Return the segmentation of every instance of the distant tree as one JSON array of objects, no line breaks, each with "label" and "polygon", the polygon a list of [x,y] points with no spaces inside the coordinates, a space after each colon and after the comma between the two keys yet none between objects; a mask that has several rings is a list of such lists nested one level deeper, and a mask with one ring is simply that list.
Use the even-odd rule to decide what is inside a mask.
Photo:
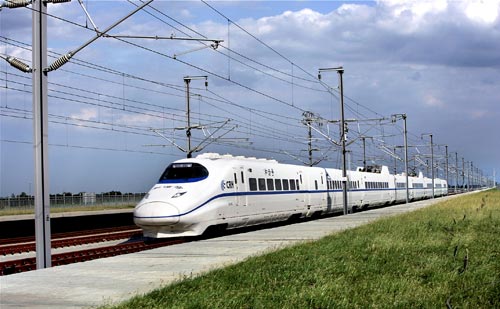
[{"label": "distant tree", "polygon": [[19,195],[19,197],[24,198],[28,197],[27,193],[23,192]]}]

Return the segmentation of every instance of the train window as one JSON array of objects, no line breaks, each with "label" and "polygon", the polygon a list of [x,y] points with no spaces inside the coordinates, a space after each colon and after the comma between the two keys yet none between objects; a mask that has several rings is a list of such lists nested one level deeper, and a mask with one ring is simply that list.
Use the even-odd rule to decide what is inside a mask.
[{"label": "train window", "polygon": [[321,176],[321,184],[323,184],[323,176]]},{"label": "train window", "polygon": [[208,170],[200,164],[196,163],[171,163],[166,169],[159,179],[159,183],[175,183],[194,182],[202,180],[207,178],[209,174]]},{"label": "train window", "polygon": [[257,180],[254,178],[249,178],[249,185],[250,191],[257,191]]},{"label": "train window", "polygon": [[258,178],[258,185],[259,191],[266,191],[266,180],[263,178]]},{"label": "train window", "polygon": [[257,191],[257,182],[256,178],[249,178],[249,187],[250,191]]},{"label": "train window", "polygon": [[284,179],[282,180],[283,186],[283,190],[289,190],[289,184],[288,179]]},{"label": "train window", "polygon": [[313,181],[315,182],[315,190],[318,190],[318,184],[317,180]]},{"label": "train window", "polygon": [[300,190],[299,184],[299,180],[298,179],[294,180],[296,181],[296,189],[299,190]]},{"label": "train window", "polygon": [[276,179],[274,180],[275,184],[275,190],[282,190],[282,186],[281,179]]},{"label": "train window", "polygon": [[300,179],[300,180],[301,185],[303,181],[302,180],[302,174],[299,175]]},{"label": "train window", "polygon": [[242,170],[241,172],[241,182],[243,185],[244,181],[244,174]]},{"label": "train window", "polygon": [[296,186],[296,184],[294,179],[290,179],[290,190],[295,190],[296,188],[295,184]]},{"label": "train window", "polygon": [[268,190],[272,190],[270,191],[274,190],[274,179],[267,179],[267,186]]},{"label": "train window", "polygon": [[234,183],[237,184],[237,175],[238,174],[234,173]]}]

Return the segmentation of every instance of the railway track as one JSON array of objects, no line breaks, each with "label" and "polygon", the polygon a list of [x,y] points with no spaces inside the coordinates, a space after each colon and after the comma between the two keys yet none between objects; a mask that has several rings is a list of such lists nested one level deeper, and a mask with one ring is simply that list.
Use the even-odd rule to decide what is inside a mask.
[{"label": "railway track", "polygon": [[[119,227],[121,228],[103,229],[95,231],[75,232],[54,235],[52,243],[52,248],[74,247],[74,250],[69,250],[66,252],[52,254],[52,266],[57,266],[124,254],[131,253],[184,242],[184,239],[170,239],[162,241],[146,242],[140,235],[141,230],[136,227]],[[35,250],[35,245],[33,237],[24,237],[7,240],[3,240],[0,244],[0,254],[4,256],[11,254],[16,254],[30,252]],[[0,262],[0,275],[5,275],[27,271],[36,269],[36,257],[21,257],[18,259],[13,259],[8,261]],[[80,248],[84,246],[91,244],[113,241],[123,240],[123,242],[116,244],[99,246],[96,248]]]},{"label": "railway track", "polygon": [[[126,226],[124,227],[110,228],[88,231],[71,232],[67,233],[54,234],[52,238],[51,248],[59,248],[68,247],[101,242],[114,240],[125,239],[141,235],[141,230],[135,226]],[[35,237],[20,237],[18,238],[4,239],[0,240],[0,255],[18,254],[26,252],[31,252],[35,250]]]}]

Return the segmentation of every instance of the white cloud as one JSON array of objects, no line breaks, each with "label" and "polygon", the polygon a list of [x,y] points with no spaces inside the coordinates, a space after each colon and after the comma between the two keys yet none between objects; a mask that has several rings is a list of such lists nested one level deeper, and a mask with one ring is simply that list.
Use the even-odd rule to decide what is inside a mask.
[{"label": "white cloud", "polygon": [[428,95],[424,96],[424,104],[431,107],[444,107],[445,105],[445,103],[434,95],[430,94],[426,94]]},{"label": "white cloud", "polygon": [[496,0],[477,0],[473,1],[465,2],[465,13],[468,18],[474,21],[484,24],[490,25],[497,21],[499,15],[500,5],[500,1]]},{"label": "white cloud", "polygon": [[92,120],[90,121],[98,120],[99,113],[97,109],[95,108],[84,108],[75,113],[72,114],[68,117],[77,120]]}]

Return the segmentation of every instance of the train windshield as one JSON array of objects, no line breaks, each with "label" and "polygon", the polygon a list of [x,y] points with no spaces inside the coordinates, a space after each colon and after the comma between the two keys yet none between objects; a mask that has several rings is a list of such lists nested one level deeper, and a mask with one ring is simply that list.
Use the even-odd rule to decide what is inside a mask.
[{"label": "train windshield", "polygon": [[160,178],[159,183],[177,183],[194,182],[202,180],[208,177],[209,173],[205,167],[200,164],[196,163],[171,163],[166,169]]}]

